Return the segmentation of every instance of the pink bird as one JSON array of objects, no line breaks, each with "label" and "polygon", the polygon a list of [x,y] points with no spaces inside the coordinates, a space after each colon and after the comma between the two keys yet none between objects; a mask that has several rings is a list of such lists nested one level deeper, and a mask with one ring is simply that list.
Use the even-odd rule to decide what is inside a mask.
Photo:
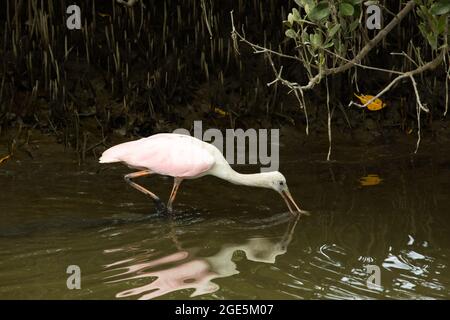
[{"label": "pink bird", "polygon": [[296,204],[290,193],[284,176],[278,171],[249,174],[240,174],[232,169],[220,151],[213,145],[187,135],[171,133],[161,133],[145,138],[120,144],[107,149],[99,159],[99,163],[108,163],[121,162],[132,168],[140,171],[124,175],[125,181],[136,189],[150,196],[155,202],[159,209],[164,209],[164,205],[158,196],[136,183],[131,179],[156,174],[174,177],[174,185],[167,206],[168,212],[172,211],[172,205],[175,199],[179,186],[184,179],[195,179],[207,175],[212,175],[238,185],[268,188],[277,191],[284,199],[291,213],[295,213],[291,206],[290,201],[298,212],[305,213]]}]

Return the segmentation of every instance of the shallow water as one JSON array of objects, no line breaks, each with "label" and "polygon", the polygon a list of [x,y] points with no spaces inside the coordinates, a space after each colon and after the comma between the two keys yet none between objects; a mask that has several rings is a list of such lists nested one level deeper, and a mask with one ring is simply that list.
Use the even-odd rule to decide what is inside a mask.
[{"label": "shallow water", "polygon": [[[283,200],[273,191],[235,186],[211,177],[183,183],[176,202],[174,215],[169,216],[156,212],[150,200],[124,183],[121,176],[129,170],[121,165],[101,166],[93,162],[80,167],[68,154],[44,151],[34,159],[14,159],[0,166],[0,298],[67,299],[167,299],[171,298],[280,299],[380,299],[384,298],[407,299],[450,299],[450,272],[448,267],[450,250],[450,179],[450,153],[442,149],[423,151],[417,156],[410,156],[411,148],[392,146],[375,150],[349,149],[333,154],[339,161],[324,163],[323,148],[303,153],[295,147],[281,149],[281,167],[294,197],[312,215],[295,218],[287,212]],[[170,191],[172,180],[162,177],[140,179],[142,183],[164,199]],[[81,270],[81,290],[69,290],[66,285],[68,265],[78,265]],[[380,267],[381,287],[367,285],[366,265]],[[360,178],[375,174],[382,180],[363,187]],[[256,167],[237,167],[239,171],[255,172]]]}]

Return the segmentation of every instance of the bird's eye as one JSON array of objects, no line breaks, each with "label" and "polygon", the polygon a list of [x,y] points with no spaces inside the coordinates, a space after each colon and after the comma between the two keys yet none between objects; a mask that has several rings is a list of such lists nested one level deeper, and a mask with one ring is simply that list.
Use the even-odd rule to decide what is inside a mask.
[{"label": "bird's eye", "polygon": [[280,187],[281,186],[284,184],[281,180],[279,183]]}]

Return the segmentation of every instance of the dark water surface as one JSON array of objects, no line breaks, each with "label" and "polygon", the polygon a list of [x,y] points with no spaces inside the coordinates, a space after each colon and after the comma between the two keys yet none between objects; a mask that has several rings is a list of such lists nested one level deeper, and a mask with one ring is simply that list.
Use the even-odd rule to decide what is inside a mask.
[{"label": "dark water surface", "polygon": [[[301,206],[311,211],[311,215],[294,218],[287,212],[283,200],[273,191],[235,186],[211,177],[182,183],[172,217],[156,213],[150,200],[124,183],[121,176],[130,171],[122,165],[101,166],[93,162],[80,167],[68,154],[45,152],[34,159],[14,159],[0,166],[0,298],[74,299],[147,299],[158,298],[293,299],[320,298],[343,299],[376,299],[385,298],[408,299],[450,298],[449,256],[450,252],[450,152],[440,149],[424,151],[414,157],[409,154],[412,148],[393,146],[370,151],[362,149],[349,149],[333,154],[338,161],[326,164],[324,153],[310,151],[306,155],[295,148],[281,148],[281,169],[285,175],[292,193]],[[139,180],[166,200],[172,185],[171,179],[156,177]],[[81,269],[81,290],[67,290],[68,265],[78,265]],[[381,271],[381,287],[367,286],[366,265],[378,266]],[[366,187],[359,179],[376,174],[381,180],[369,177]],[[239,171],[256,172],[256,167],[237,167]]]}]

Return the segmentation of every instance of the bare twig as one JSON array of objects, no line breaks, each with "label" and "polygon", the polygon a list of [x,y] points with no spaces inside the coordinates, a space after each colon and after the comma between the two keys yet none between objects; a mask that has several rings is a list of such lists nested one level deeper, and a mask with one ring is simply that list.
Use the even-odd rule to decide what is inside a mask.
[{"label": "bare twig", "polygon": [[415,93],[418,106],[422,110],[426,112],[429,112],[429,109],[422,104],[421,101],[417,87],[417,84],[413,76],[414,75],[411,75],[409,76],[412,82],[412,83]]},{"label": "bare twig", "polygon": [[269,49],[253,43],[249,41],[243,36],[238,32],[237,32],[234,24],[234,20],[233,11],[230,11],[232,27],[231,36],[234,41],[234,47],[236,52],[240,52],[237,49],[237,37],[242,42],[248,45],[252,48],[253,48],[255,54],[268,53],[276,55],[280,57],[295,60],[302,62],[303,61],[299,58],[295,56],[284,54],[280,52]]},{"label": "bare twig", "polygon": [[444,117],[447,115],[449,103],[449,90],[450,72],[450,56],[448,53],[447,58],[447,64],[448,66],[446,80],[445,82],[446,94]]},{"label": "bare twig", "polygon": [[337,74],[345,71],[349,69],[355,65],[355,62],[359,64],[362,60],[380,41],[384,39],[391,30],[413,9],[415,5],[415,0],[410,0],[405,6],[389,24],[376,35],[373,39],[369,41],[353,59],[345,64],[338,67],[329,69],[325,68],[320,71],[316,76],[311,79],[307,85],[303,86],[303,89],[306,90],[313,88],[324,76]]},{"label": "bare twig", "polygon": [[267,54],[267,57],[272,68],[276,76],[276,78],[271,82],[267,83],[267,86],[270,86],[280,81],[282,84],[291,89],[290,92],[294,92],[294,96],[295,95],[301,109],[305,110],[304,111],[306,122],[306,126],[305,130],[307,135],[309,134],[309,122],[308,115],[305,102],[304,99],[303,91],[300,86],[297,85],[282,78],[282,74],[283,66],[280,67],[280,71],[279,72],[277,71],[273,61],[270,54]]},{"label": "bare twig", "polygon": [[394,74],[403,74],[403,72],[398,71],[374,67],[361,64],[356,62],[352,62],[352,61],[341,56],[329,50],[324,48],[323,50],[328,53],[335,56],[340,59],[344,61],[353,63],[355,65],[353,66],[362,67],[360,68],[371,70],[383,72]]},{"label": "bare twig", "polygon": [[406,57],[409,61],[411,61],[416,67],[420,67],[419,66],[416,62],[415,60],[414,60],[407,54],[403,51],[400,53],[396,53],[392,52],[391,55],[398,55]]},{"label": "bare twig", "polygon": [[[294,88],[298,88],[302,90],[309,90],[319,83],[324,76],[341,73],[351,68],[357,64],[361,65],[360,63],[367,54],[382,40],[383,40],[392,29],[399,24],[402,19],[407,16],[410,11],[412,11],[415,5],[415,0],[410,0],[405,6],[388,25],[377,34],[373,39],[369,41],[353,59],[342,65],[334,68],[320,68],[317,74],[309,80],[307,84],[302,86],[297,83],[279,79],[284,85],[289,84],[289,87]],[[243,42],[252,47],[256,53],[265,53],[267,52],[275,54],[281,57],[297,60],[304,62],[303,60],[297,57],[283,54],[260,46],[249,41],[237,31],[234,25],[233,12],[231,12],[232,22],[232,37],[235,41],[238,37]]]},{"label": "bare twig", "polygon": [[329,91],[328,78],[325,79],[326,84],[327,100],[326,99],[327,111],[327,118],[328,134],[329,144],[329,148],[327,156],[327,161],[330,161],[332,149],[332,141],[331,124],[331,120],[330,101],[330,96]]},{"label": "bare twig", "polygon": [[[344,72],[355,66],[366,69],[384,72],[397,75],[390,83],[375,96],[363,105],[352,102],[349,104],[354,104],[362,108],[366,107],[387,92],[396,84],[400,81],[406,78],[410,79],[412,83],[416,97],[417,105],[418,137],[416,153],[420,144],[420,115],[421,111],[430,112],[426,105],[422,104],[416,82],[414,76],[434,69],[441,64],[448,49],[447,41],[435,59],[426,63],[418,56],[418,62],[414,61],[411,57],[404,52],[400,53],[391,53],[394,55],[402,55],[411,61],[417,68],[410,71],[404,72],[373,67],[364,65],[361,62],[373,48],[377,46],[415,7],[417,1],[409,0],[406,4],[400,11],[374,38],[367,42],[351,61],[323,47],[322,52],[326,52],[346,62],[336,67],[328,68],[326,63],[311,66],[318,70],[313,77],[310,71],[310,66],[311,62],[300,53],[300,56],[289,55],[279,52],[271,50],[249,41],[240,33],[235,28],[233,16],[233,12],[231,12],[232,31],[231,34],[236,52],[238,47],[237,40],[238,40],[250,46],[256,54],[261,53],[266,53],[275,76],[274,80],[268,83],[268,87],[279,82],[288,87],[295,95],[301,108],[305,110],[306,116],[306,107],[304,103],[303,91],[312,89],[324,78],[327,80],[327,76],[334,75]],[[296,82],[286,80],[282,76],[283,67],[281,66],[278,71],[271,58],[271,54],[284,58],[300,61],[308,71],[308,76],[309,80],[307,84],[302,85]],[[328,125],[330,147],[327,159],[329,160],[331,152],[331,122],[329,102],[329,90],[327,81],[327,93]],[[444,116],[447,112],[448,100],[448,92],[446,98],[446,110]],[[447,76],[450,80],[450,67]],[[446,87],[448,91],[448,81],[446,81]],[[305,48],[305,43],[300,47]]]},{"label": "bare twig", "polygon": [[[431,70],[432,70],[438,66],[439,66],[443,59],[444,54],[446,50],[442,50],[440,54],[433,60],[420,67],[402,74],[393,79],[384,89],[371,99],[368,101],[363,105],[360,107],[365,107],[369,105],[384,94],[385,93],[389,91],[396,83],[405,78],[411,77],[415,75],[420,74],[426,71]],[[430,110],[423,108],[424,111],[428,112]]]},{"label": "bare twig", "polygon": [[429,112],[428,107],[426,110],[424,107],[421,102],[419,94],[417,89],[417,85],[415,80],[413,76],[411,74],[410,77],[413,85],[416,96],[416,105],[417,103],[416,111],[417,115],[418,137],[416,146],[415,153],[417,153],[420,143],[421,139],[421,123],[420,119],[421,111],[422,110]]}]

